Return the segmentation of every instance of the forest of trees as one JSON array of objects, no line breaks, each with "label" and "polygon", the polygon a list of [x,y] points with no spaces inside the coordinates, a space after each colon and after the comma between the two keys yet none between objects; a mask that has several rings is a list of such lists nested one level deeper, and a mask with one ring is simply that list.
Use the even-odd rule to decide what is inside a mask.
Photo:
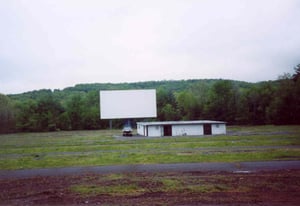
[{"label": "forest of trees", "polygon": [[[0,94],[0,133],[31,131],[29,132],[47,131],[93,129],[99,129],[108,128],[109,124],[109,120],[100,120],[99,95],[99,90],[128,89],[156,89],[157,93],[157,105],[158,117],[154,120],[158,121],[179,120],[201,120],[205,119],[225,121],[229,124],[258,125],[267,124],[300,124],[300,63],[295,69],[295,74],[285,74],[275,81],[252,83],[238,81],[217,79],[203,80],[156,81],[129,83],[125,83],[113,84],[109,83],[97,84],[82,84],[60,90],[42,90],[29,92],[21,94],[7,95]],[[113,125],[119,128],[122,124],[122,120],[114,120]],[[143,121],[141,119],[132,121]]]}]

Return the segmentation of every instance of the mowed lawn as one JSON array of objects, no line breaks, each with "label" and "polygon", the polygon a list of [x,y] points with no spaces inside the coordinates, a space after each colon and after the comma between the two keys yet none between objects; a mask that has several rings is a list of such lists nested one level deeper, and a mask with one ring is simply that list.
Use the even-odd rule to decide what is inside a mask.
[{"label": "mowed lawn", "polygon": [[0,135],[0,169],[4,170],[11,169],[40,168],[107,165],[134,164],[169,163],[214,162],[264,161],[265,160],[300,160],[300,126],[229,126],[227,129],[227,135],[182,137],[141,138],[133,139],[129,137],[120,139],[113,137],[120,134],[120,130],[75,131],[67,131],[40,133],[23,133]]}]

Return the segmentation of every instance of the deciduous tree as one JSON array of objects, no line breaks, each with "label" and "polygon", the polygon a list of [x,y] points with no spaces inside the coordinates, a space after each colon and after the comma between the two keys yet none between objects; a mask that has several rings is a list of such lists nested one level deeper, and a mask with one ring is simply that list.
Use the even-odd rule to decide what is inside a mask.
[{"label": "deciduous tree", "polygon": [[6,96],[2,94],[0,94],[0,133],[5,133],[13,131],[15,128],[15,110],[12,102],[9,97]]}]

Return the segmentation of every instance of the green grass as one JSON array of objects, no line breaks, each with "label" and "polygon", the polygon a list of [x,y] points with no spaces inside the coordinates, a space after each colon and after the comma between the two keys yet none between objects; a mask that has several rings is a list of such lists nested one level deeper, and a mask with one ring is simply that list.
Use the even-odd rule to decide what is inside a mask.
[{"label": "green grass", "polygon": [[233,127],[228,127],[228,135],[212,136],[186,137],[174,137],[152,138],[133,140],[129,138],[125,140],[117,140],[112,136],[121,132],[117,130],[81,131],[39,133],[23,133],[4,135],[0,135],[0,169],[46,168],[51,167],[83,166],[102,165],[131,164],[166,163],[199,162],[228,162],[251,161],[274,160],[300,159],[300,126],[262,126],[252,127],[248,126],[244,127],[235,126]]},{"label": "green grass", "polygon": [[[116,196],[136,196],[149,193],[198,193],[198,194],[219,192],[232,191],[236,190],[235,186],[231,184],[233,177],[228,178],[226,175],[220,175],[206,176],[187,174],[183,174],[180,176],[174,174],[162,173],[151,175],[146,175],[140,174],[136,176],[128,173],[120,176],[116,179],[110,175],[103,175],[99,178],[90,180],[91,179],[84,180],[74,184],[69,187],[70,192],[75,193],[81,196],[87,197],[103,195]],[[239,191],[241,191],[241,187],[239,187]]]},{"label": "green grass", "polygon": [[145,190],[142,188],[134,184],[120,185],[106,185],[102,186],[100,185],[96,185],[92,184],[94,185],[76,185],[71,187],[70,189],[71,191],[79,194],[85,196],[107,195],[114,196],[135,196],[141,194],[143,194]]}]

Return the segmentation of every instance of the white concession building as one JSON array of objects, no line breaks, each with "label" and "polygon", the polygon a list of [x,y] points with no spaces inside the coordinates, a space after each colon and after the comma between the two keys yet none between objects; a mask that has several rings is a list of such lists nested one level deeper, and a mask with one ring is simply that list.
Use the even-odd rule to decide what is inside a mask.
[{"label": "white concession building", "polygon": [[226,134],[226,122],[218,121],[202,120],[197,121],[175,121],[153,122],[137,122],[137,131],[138,135],[153,137],[170,136],[178,136],[209,135],[213,135]]}]

